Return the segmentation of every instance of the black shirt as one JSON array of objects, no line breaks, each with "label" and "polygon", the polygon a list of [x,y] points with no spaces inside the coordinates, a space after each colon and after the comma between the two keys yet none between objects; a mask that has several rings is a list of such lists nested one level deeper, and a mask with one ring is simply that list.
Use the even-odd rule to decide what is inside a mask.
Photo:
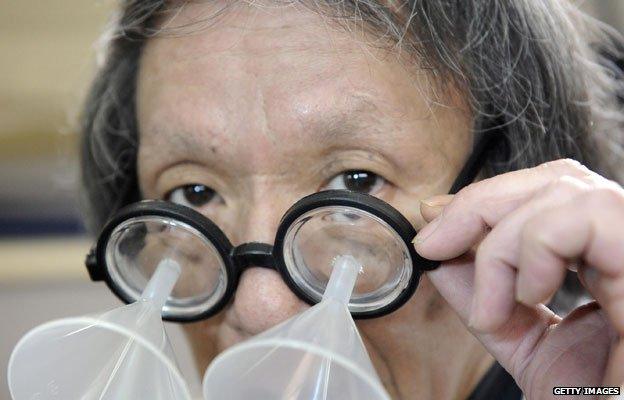
[{"label": "black shirt", "polygon": [[479,383],[467,400],[521,400],[523,395],[520,389],[513,378],[497,361],[488,371]]}]

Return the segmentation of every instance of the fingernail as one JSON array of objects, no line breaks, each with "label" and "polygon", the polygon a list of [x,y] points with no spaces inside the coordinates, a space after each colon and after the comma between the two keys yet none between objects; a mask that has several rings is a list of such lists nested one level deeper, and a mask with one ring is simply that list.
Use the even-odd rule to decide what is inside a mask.
[{"label": "fingernail", "polygon": [[448,195],[437,195],[420,201],[424,204],[429,207],[438,207],[447,205],[450,201],[450,196]]},{"label": "fingernail", "polygon": [[418,232],[412,242],[415,245],[421,244],[431,236],[437,229],[440,224],[443,215],[437,217]]},{"label": "fingernail", "polygon": [[599,274],[596,269],[592,268],[593,267],[582,266],[578,272],[580,276],[582,282],[590,293],[595,293],[597,284],[598,284]]}]

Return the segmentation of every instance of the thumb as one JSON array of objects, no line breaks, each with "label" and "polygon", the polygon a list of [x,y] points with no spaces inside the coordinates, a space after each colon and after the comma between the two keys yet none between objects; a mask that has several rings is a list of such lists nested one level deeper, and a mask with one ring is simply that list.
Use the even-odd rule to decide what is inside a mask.
[{"label": "thumb", "polygon": [[454,199],[454,195],[439,195],[431,197],[421,201],[420,206],[420,210],[421,214],[426,222],[430,222],[434,219],[441,214],[442,210]]},{"label": "thumb", "polygon": [[474,293],[474,255],[470,253],[449,261],[442,262],[440,267],[426,273],[430,281],[459,317],[469,330],[513,377],[523,387],[522,377],[524,369],[529,365],[533,354],[545,332],[551,325],[560,321],[559,317],[542,304],[532,308],[519,304],[515,308],[507,324],[495,331],[483,332],[472,329],[468,323],[471,311],[472,300]]}]

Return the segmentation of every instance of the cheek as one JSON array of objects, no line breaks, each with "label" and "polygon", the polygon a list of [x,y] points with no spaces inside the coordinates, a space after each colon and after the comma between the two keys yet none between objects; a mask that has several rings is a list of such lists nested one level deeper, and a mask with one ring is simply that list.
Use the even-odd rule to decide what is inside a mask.
[{"label": "cheek", "polygon": [[221,329],[224,318],[224,313],[222,313],[207,320],[189,324],[184,324],[183,328],[190,345],[196,364],[198,371],[203,373],[211,361],[222,349]]},{"label": "cheek", "polygon": [[362,333],[375,347],[386,355],[390,355],[398,360],[404,358],[400,354],[409,353],[414,353],[419,351],[417,343],[428,341],[434,331],[436,335],[447,335],[448,319],[456,319],[452,310],[427,278],[422,276],[417,291],[406,304],[394,312],[383,317],[374,319],[357,321],[358,326]]}]

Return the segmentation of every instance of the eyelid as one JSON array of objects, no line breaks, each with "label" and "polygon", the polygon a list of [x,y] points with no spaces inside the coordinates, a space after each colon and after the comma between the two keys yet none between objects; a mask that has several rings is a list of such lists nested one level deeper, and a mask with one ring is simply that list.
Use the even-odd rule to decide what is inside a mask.
[{"label": "eyelid", "polygon": [[351,172],[369,172],[373,174],[379,181],[373,186],[374,190],[372,190],[367,194],[375,195],[381,192],[386,185],[391,184],[386,178],[381,175],[375,173],[371,171],[365,170],[348,170],[337,174],[329,180],[322,187],[323,189],[327,188],[332,189],[330,186],[334,180],[338,179]]},{"label": "eyelid", "polygon": [[198,184],[205,185],[213,190],[223,197],[224,193],[222,189],[227,188],[223,180],[223,178],[205,166],[194,162],[180,162],[164,170],[157,177],[155,187],[156,194],[159,198],[163,198],[174,190],[187,185]]},{"label": "eyelid", "polygon": [[162,198],[166,200],[171,197],[171,195],[175,192],[179,190],[182,190],[190,186],[203,186],[205,187],[216,194],[218,194],[218,193],[215,189],[208,185],[202,183],[196,182],[188,182],[190,183],[186,183],[178,185],[164,192],[164,195],[162,195]]},{"label": "eyelid", "polygon": [[320,174],[327,182],[338,174],[348,171],[369,171],[385,179],[387,182],[392,183],[387,177],[392,175],[392,172],[396,170],[394,163],[378,152],[370,150],[352,149],[348,150],[342,149],[336,149],[326,156],[329,162],[320,168]]},{"label": "eyelid", "polygon": [[[171,190],[164,196],[164,200],[183,205],[187,207],[199,210],[207,207],[225,203],[222,196],[214,189],[206,185],[193,183],[191,184],[187,184],[181,185]],[[210,198],[204,203],[200,205],[196,205],[189,202],[185,195],[184,189],[190,186],[199,186],[203,186],[210,192],[209,194]],[[173,199],[174,195],[183,197],[178,199]],[[181,193],[175,193],[179,191]]]},{"label": "eyelid", "polygon": [[[322,176],[326,177],[322,183],[321,187],[326,187],[334,179],[342,175],[351,171],[366,171],[375,174],[378,178],[382,179],[384,184],[396,186],[388,177],[387,179],[387,174],[381,172],[375,168],[363,167],[353,167],[353,164],[344,164],[346,165],[350,165],[350,167],[342,167],[337,171],[332,173],[327,177],[330,172],[325,172]],[[326,168],[325,171],[329,171],[329,168]],[[335,165],[332,171],[335,171]]]}]

